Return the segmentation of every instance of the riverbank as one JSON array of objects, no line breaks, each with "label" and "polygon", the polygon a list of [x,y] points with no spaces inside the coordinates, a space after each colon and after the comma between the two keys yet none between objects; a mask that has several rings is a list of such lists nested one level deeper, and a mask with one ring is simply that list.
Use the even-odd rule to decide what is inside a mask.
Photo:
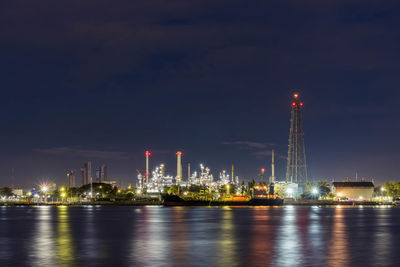
[{"label": "riverbank", "polygon": [[[99,201],[71,202],[8,202],[0,202],[0,206],[64,206],[95,206],[99,205],[104,206],[157,206],[162,205],[162,201],[155,199],[142,199],[144,200],[124,201]],[[298,200],[286,199],[283,205],[308,206],[370,206],[391,205],[396,206],[391,202],[382,202],[360,201],[344,201],[322,200]]]},{"label": "riverbank", "polygon": [[309,206],[338,206],[336,205],[345,206],[368,206],[387,205],[395,205],[391,202],[387,202],[367,201],[345,201],[323,200],[301,200],[285,199],[284,204],[284,205],[288,205]]}]

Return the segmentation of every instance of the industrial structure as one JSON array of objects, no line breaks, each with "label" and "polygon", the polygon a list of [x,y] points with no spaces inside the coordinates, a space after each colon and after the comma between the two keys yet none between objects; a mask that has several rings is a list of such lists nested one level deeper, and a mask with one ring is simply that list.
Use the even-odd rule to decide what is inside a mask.
[{"label": "industrial structure", "polygon": [[275,183],[276,179],[275,175],[275,171],[274,156],[274,150],[272,150],[271,157],[271,175],[269,181],[270,184]]},{"label": "industrial structure", "polygon": [[288,156],[287,160],[286,181],[288,183],[295,183],[300,185],[304,185],[307,180],[307,168],[305,150],[304,139],[304,135],[302,121],[302,109],[304,105],[299,99],[299,95],[300,94],[296,93],[293,95],[293,99],[291,103],[291,110],[290,131],[289,135]]},{"label": "industrial structure", "polygon": [[181,184],[180,183],[182,179],[182,164],[181,159],[182,153],[183,152],[179,151],[177,153],[176,151],[177,159],[177,173],[176,178],[177,184]]},{"label": "industrial structure", "polygon": [[231,184],[239,184],[239,180],[238,176],[233,178],[234,172],[234,167],[232,164],[232,179],[226,170],[221,170],[218,180],[214,180],[211,170],[206,166],[200,163],[200,170],[191,173],[191,166],[188,162],[187,169],[187,174],[188,176],[186,181],[183,180],[183,172],[182,157],[183,153],[180,151],[176,152],[177,161],[176,170],[176,176],[173,176],[166,174],[165,164],[161,164],[155,167],[150,176],[149,167],[149,157],[151,154],[150,150],[145,152],[146,160],[146,172],[144,175],[138,170],[136,170],[138,180],[137,187],[146,190],[142,192],[155,193],[163,192],[164,189],[172,186],[177,185],[184,188],[193,185],[209,186],[208,187],[213,190],[217,190],[221,186],[225,186]]},{"label": "industrial structure", "polygon": [[145,153],[146,161],[146,170],[144,178],[146,180],[146,184],[148,184],[149,181],[148,180],[149,174],[150,176],[149,167],[149,157],[151,156],[151,152],[150,151],[146,151]]}]

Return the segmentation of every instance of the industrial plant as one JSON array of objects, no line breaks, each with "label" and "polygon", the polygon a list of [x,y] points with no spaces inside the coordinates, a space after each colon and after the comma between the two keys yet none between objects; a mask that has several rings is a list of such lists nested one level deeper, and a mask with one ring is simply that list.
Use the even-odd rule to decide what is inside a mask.
[{"label": "industrial plant", "polygon": [[[275,151],[271,149],[271,171],[268,179],[266,179],[265,167],[261,169],[259,176],[251,181],[240,179],[235,173],[235,167],[232,163],[230,170],[212,170],[204,164],[192,165],[188,161],[185,173],[183,164],[184,154],[181,150],[175,153],[176,161],[176,170],[172,173],[168,173],[166,164],[151,165],[152,151],[144,151],[144,172],[136,168],[137,178],[125,191],[131,193],[130,198],[158,198],[162,195],[176,195],[181,202],[189,198],[193,205],[199,204],[199,200],[212,202],[201,202],[200,205],[213,203],[218,206],[222,203],[230,203],[234,205],[259,198],[273,200],[285,199],[290,200],[301,198],[316,199],[329,197],[336,200],[369,201],[373,199],[374,193],[374,184],[365,180],[353,182],[333,182],[331,186],[327,182],[321,181],[316,184],[308,181],[302,111],[305,106],[297,92],[292,97],[290,104],[291,111],[286,168],[286,174],[284,178],[278,179],[275,173]],[[93,176],[92,161],[86,161],[80,169],[80,178],[74,168],[66,171],[66,187],[69,191],[70,201],[77,195],[80,200],[110,199],[110,192],[113,199],[120,192],[122,187],[114,180],[109,178],[107,164],[102,164],[96,168]],[[45,200],[50,196],[49,192],[58,190],[54,182],[42,182],[38,187],[28,191],[29,197],[37,196],[36,201]],[[22,190],[13,189],[22,197]],[[277,204],[277,201],[262,205]],[[63,194],[67,200],[67,194],[65,190]],[[379,196],[383,197],[383,190]],[[176,199],[171,202],[176,203]]]}]

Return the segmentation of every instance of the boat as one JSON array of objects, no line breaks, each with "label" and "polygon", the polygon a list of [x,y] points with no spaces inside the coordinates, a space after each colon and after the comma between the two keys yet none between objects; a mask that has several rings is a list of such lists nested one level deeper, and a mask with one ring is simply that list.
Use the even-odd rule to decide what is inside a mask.
[{"label": "boat", "polygon": [[283,199],[279,198],[254,198],[242,200],[237,200],[231,199],[227,200],[223,199],[218,200],[212,199],[191,199],[183,198],[177,195],[170,195],[166,194],[162,196],[162,204],[165,206],[279,206],[283,205]]}]

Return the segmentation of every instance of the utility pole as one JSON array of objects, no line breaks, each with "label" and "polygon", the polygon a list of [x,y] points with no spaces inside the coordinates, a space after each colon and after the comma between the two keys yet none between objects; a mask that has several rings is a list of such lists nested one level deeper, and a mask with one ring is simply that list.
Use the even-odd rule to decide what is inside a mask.
[{"label": "utility pole", "polygon": [[149,157],[151,156],[151,152],[150,151],[146,151],[145,153],[146,161],[146,171],[145,175],[146,183],[146,189],[148,185],[148,178],[150,174],[149,171]]},{"label": "utility pole", "polygon": [[272,150],[272,155],[271,153],[272,158],[271,163],[271,172],[270,183],[275,183],[276,178],[275,177],[275,172],[274,157],[274,150]]},{"label": "utility pole", "polygon": [[232,178],[231,176],[232,184],[234,184],[235,183],[234,178],[234,164],[232,164],[232,168],[231,172]]}]

